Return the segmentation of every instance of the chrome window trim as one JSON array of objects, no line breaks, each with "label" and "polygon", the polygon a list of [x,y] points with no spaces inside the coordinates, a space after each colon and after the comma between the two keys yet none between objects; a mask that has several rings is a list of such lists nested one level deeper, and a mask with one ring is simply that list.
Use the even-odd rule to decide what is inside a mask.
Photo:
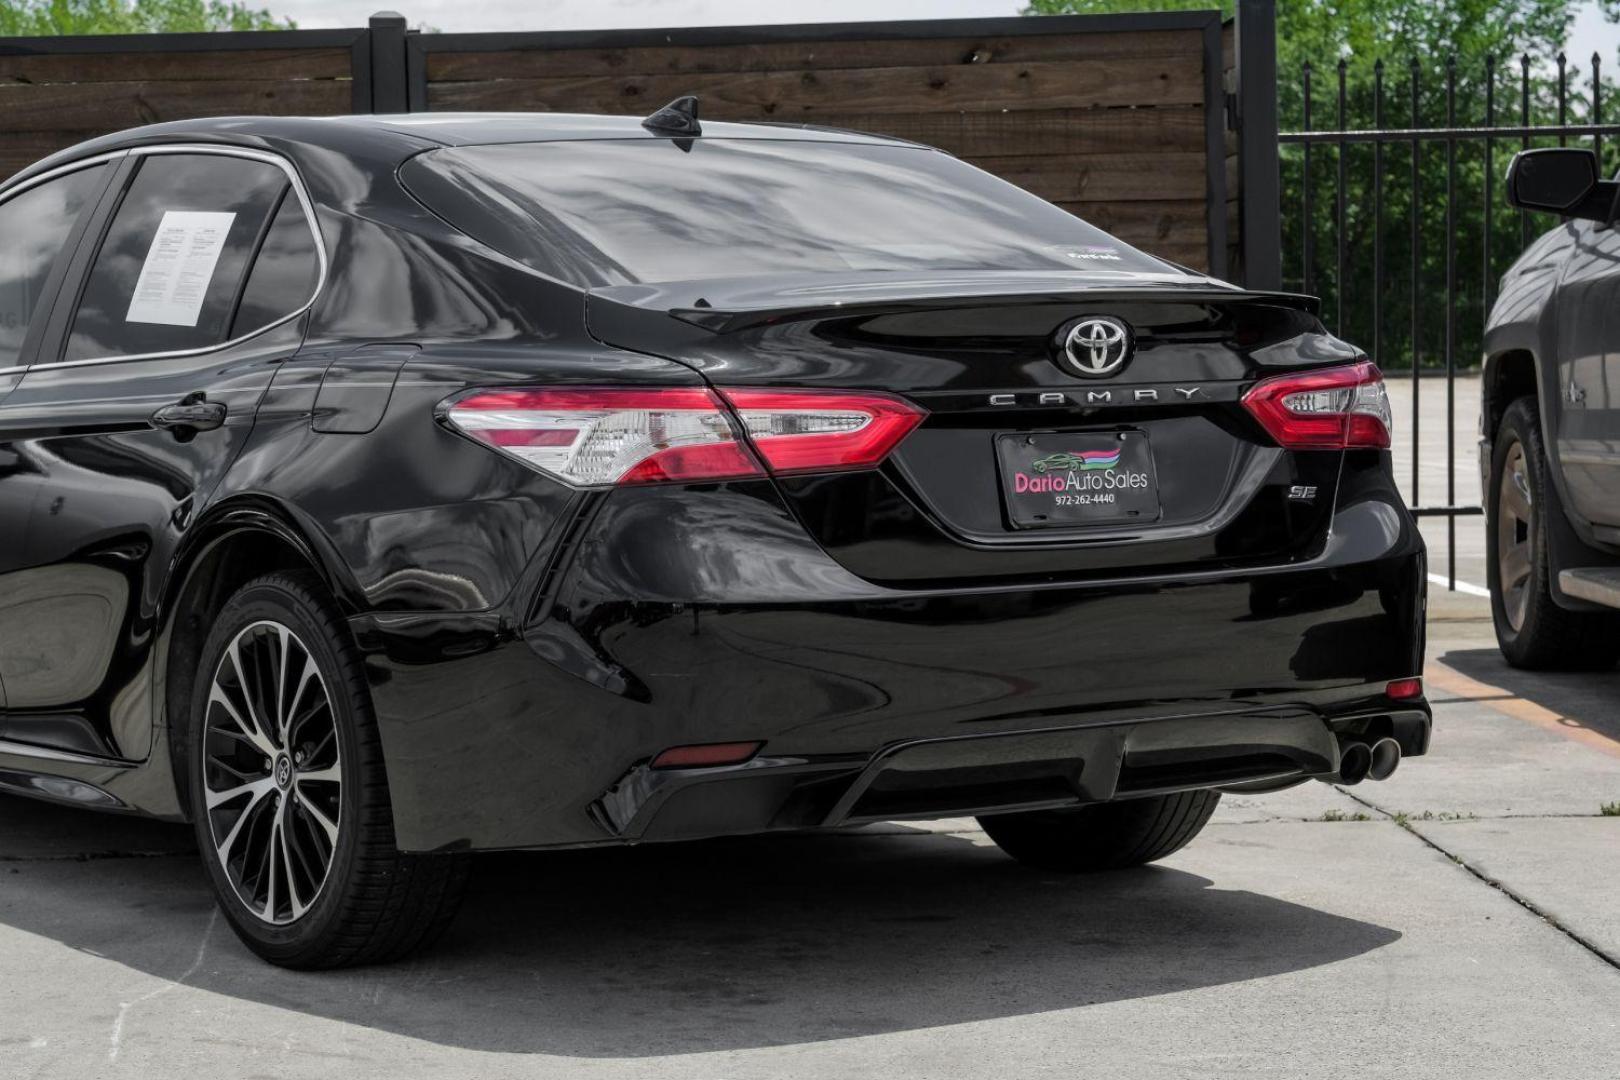
[{"label": "chrome window trim", "polygon": [[125,157],[131,152],[127,148],[101,154],[64,164],[21,182],[14,187],[0,191],[0,205],[17,195],[38,185],[73,171]]},{"label": "chrome window trim", "polygon": [[[202,356],[228,349],[261,335],[302,315],[309,310],[320,296],[327,281],[329,264],[324,242],[314,211],[314,205],[300,176],[290,161],[274,153],[246,148],[204,144],[164,144],[117,151],[107,157],[128,155],[133,157],[169,154],[203,154],[251,159],[275,165],[287,176],[304,212],[306,223],[314,238],[318,264],[318,279],[307,301],[297,309],[259,328],[219,344],[190,349],[98,357],[34,364],[26,370],[39,371],[118,363]],[[78,167],[100,159],[88,159],[63,168]],[[53,170],[35,180],[42,180],[58,172]]]}]

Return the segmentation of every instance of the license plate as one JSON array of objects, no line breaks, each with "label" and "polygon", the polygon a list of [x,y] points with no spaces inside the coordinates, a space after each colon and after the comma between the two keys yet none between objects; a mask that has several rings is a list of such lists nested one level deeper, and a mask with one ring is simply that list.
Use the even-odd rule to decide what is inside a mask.
[{"label": "license plate", "polygon": [[996,445],[1005,504],[1012,524],[1019,528],[1155,522],[1160,517],[1160,503],[1151,450],[1146,433],[1136,431],[1088,434],[1040,433],[998,436]]}]

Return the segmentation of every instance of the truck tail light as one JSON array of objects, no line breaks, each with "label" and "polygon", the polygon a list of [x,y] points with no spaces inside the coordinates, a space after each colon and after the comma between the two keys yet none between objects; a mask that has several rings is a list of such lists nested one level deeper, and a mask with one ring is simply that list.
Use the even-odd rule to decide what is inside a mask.
[{"label": "truck tail light", "polygon": [[715,481],[788,473],[825,472],[875,467],[926,414],[921,409],[892,395],[852,392],[740,389],[717,392],[701,388],[568,387],[481,390],[448,404],[441,413],[448,425],[471,438],[577,487]]},{"label": "truck tail light", "polygon": [[1391,409],[1380,372],[1370,361],[1356,364],[1280,376],[1260,381],[1245,394],[1241,402],[1282,448],[1291,449],[1316,449],[1389,448],[1390,442]]}]

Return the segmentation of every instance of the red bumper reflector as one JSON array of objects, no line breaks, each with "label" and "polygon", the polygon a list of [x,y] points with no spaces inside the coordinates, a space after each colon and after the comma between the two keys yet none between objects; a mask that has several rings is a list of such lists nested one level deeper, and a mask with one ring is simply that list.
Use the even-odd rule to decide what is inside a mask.
[{"label": "red bumper reflector", "polygon": [[739,764],[752,758],[762,746],[763,742],[753,741],[675,747],[664,750],[652,760],[651,767],[655,769],[700,768]]},{"label": "red bumper reflector", "polygon": [[1386,691],[1386,696],[1394,700],[1411,700],[1421,697],[1423,693],[1423,686],[1421,678],[1414,677],[1392,681],[1387,684]]}]

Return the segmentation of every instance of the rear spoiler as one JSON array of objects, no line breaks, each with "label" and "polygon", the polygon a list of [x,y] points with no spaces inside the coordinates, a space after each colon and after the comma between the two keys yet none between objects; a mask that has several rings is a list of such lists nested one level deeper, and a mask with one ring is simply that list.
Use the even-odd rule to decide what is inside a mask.
[{"label": "rear spoiler", "polygon": [[758,326],[836,315],[864,316],[965,306],[986,307],[1018,304],[1091,302],[1264,303],[1319,315],[1320,303],[1316,298],[1294,293],[1244,290],[1205,278],[1179,279],[1165,275],[1147,283],[1095,284],[1060,282],[1039,278],[990,282],[980,277],[964,281],[908,279],[890,284],[868,278],[858,283],[829,283],[797,288],[725,281],[607,287],[591,290],[591,297],[648,310],[662,310],[669,316],[719,335]]}]

